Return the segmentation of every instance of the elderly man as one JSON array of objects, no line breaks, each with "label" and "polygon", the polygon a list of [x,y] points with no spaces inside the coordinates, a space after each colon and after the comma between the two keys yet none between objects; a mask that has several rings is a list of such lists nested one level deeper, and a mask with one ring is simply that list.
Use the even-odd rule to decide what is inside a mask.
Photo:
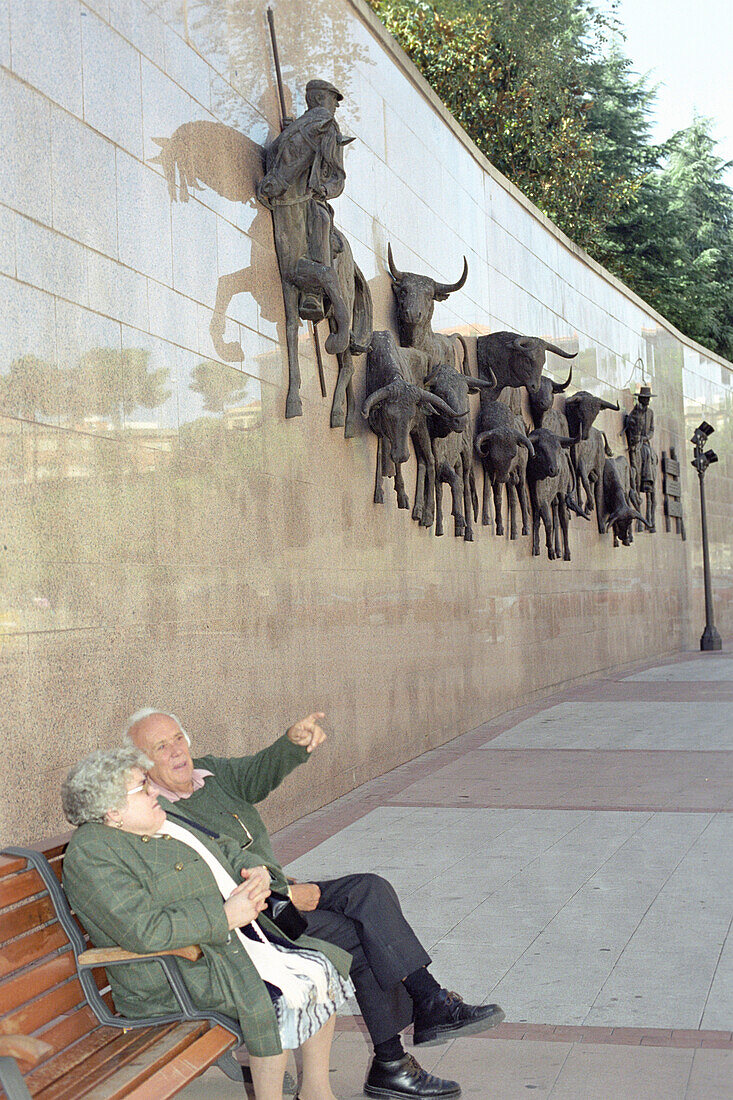
[{"label": "elderly man", "polygon": [[252,866],[265,865],[270,873],[272,890],[289,894],[307,921],[307,933],[342,947],[353,956],[351,975],[361,1010],[374,1045],[374,1057],[363,1089],[367,1095],[387,1098],[460,1096],[459,1084],[429,1075],[404,1050],[398,1033],[414,1021],[414,1045],[434,1045],[454,1037],[482,1031],[500,1023],[505,1015],[497,1005],[472,1006],[440,986],[428,969],[431,960],[405,919],[395,891],[387,881],[373,874],[357,874],[323,882],[289,884],[274,854],[266,828],[253,804],[263,800],[296,766],[304,762],[327,737],[319,724],[324,715],[318,711],[292,725],[282,737],[256,754],[239,758],[191,757],[189,736],[175,715],[146,708],[130,716],[125,735],[153,762],[148,774],[158,788],[161,803],[171,817],[178,815],[237,840]]}]

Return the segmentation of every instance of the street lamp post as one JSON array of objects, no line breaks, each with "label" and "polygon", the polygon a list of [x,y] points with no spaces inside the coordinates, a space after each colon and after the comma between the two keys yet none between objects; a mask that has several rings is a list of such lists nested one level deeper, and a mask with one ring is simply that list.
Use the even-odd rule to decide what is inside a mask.
[{"label": "street lamp post", "polygon": [[704,420],[695,431],[691,440],[694,447],[694,457],[692,463],[698,474],[700,489],[703,561],[706,621],[705,628],[700,640],[700,650],[705,651],[719,651],[722,647],[721,638],[714,624],[714,620],[710,570],[706,507],[704,485],[704,476],[710,464],[717,462],[719,458],[713,450],[704,451],[709,437],[715,429]]}]

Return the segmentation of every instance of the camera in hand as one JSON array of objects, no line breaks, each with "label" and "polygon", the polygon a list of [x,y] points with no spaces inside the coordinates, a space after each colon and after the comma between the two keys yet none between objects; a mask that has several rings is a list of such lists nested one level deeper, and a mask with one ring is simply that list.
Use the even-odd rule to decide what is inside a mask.
[{"label": "camera in hand", "polygon": [[264,912],[275,925],[291,940],[295,940],[306,931],[307,922],[292,902],[288,896],[273,891],[268,898]]}]

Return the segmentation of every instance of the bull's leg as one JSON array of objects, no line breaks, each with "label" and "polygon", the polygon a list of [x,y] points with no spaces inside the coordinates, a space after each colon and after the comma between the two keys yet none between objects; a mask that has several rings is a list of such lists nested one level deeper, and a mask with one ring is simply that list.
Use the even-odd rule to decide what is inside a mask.
[{"label": "bull's leg", "polygon": [[444,533],[443,516],[443,486],[444,482],[443,477],[443,466],[436,467],[435,488],[435,536],[442,536]]},{"label": "bull's leg", "polygon": [[529,519],[529,502],[526,482],[525,478],[520,476],[518,487],[518,494],[522,519],[522,535],[525,536],[528,534]]},{"label": "bull's leg", "polygon": [[557,503],[557,510],[562,536],[562,552],[563,560],[570,561],[571,559],[569,544],[568,521],[568,511],[564,500],[560,497]]},{"label": "bull's leg", "polygon": [[554,546],[554,536],[552,511],[548,501],[543,501],[540,507],[540,511],[545,531],[545,538],[548,558],[553,561],[555,557]]},{"label": "bull's leg", "polygon": [[377,436],[377,444],[375,470],[375,476],[374,495],[373,499],[375,504],[384,504],[384,496],[382,482],[384,474],[383,469],[383,458],[384,442],[381,436]]},{"label": "bull's leg", "polygon": [[603,498],[602,479],[598,478],[594,485],[594,490],[596,514],[599,533],[603,534],[605,529],[604,511]]},{"label": "bull's leg", "polygon": [[460,537],[464,533],[466,522],[463,512],[463,481],[455,468],[447,464],[444,464],[443,470],[451,489],[452,499],[452,509],[451,513],[454,518],[454,537]]},{"label": "bull's leg", "polygon": [[394,485],[398,503],[398,509],[409,509],[409,499],[406,493],[402,472],[402,465],[398,462],[395,466]]},{"label": "bull's leg", "polygon": [[475,489],[475,484],[472,479],[473,472],[469,457],[467,461],[465,454],[461,456],[460,465],[460,479],[463,485],[465,526],[464,531],[464,541],[473,541],[473,521],[475,517],[475,510],[472,516],[472,505],[477,503]]},{"label": "bull's leg", "polygon": [[345,387],[346,409],[346,415],[344,431],[344,438],[348,439],[353,438],[356,434],[356,410],[353,386],[353,360],[352,363],[351,374]]},{"label": "bull's leg", "polygon": [[343,297],[343,293],[335,270],[327,266],[302,257],[296,264],[292,279],[297,288],[308,291],[324,291],[330,300],[333,321],[332,330],[325,343],[326,352],[336,355],[342,353],[349,348],[351,318]]},{"label": "bull's leg", "polygon": [[472,454],[471,452],[464,459],[464,463],[468,464],[468,472],[470,499],[474,523],[478,518],[478,500],[475,475]]},{"label": "bull's leg", "polygon": [[503,515],[503,507],[502,498],[503,484],[497,480],[493,485],[494,510],[495,516],[495,532],[497,536],[504,536]]},{"label": "bull's leg", "polygon": [[647,520],[649,533],[653,533],[656,531],[655,520],[655,506],[656,502],[654,489],[646,493],[647,500],[646,517]]},{"label": "bull's leg", "polygon": [[[584,507],[586,512],[589,514],[593,507],[593,495],[585,466],[581,463],[578,469],[578,479],[584,491],[586,500]],[[577,491],[578,503],[582,506],[580,491],[578,487]]]},{"label": "bull's leg", "polygon": [[491,526],[491,521],[489,505],[490,493],[490,478],[486,464],[483,464],[483,483],[482,506],[482,526]]},{"label": "bull's leg", "polygon": [[234,296],[249,289],[250,268],[244,268],[235,272],[220,277],[218,281],[215,303],[209,330],[216,353],[224,362],[243,362],[244,354],[240,341],[227,342],[223,339],[224,335],[227,310],[231,301]]},{"label": "bull's leg", "polygon": [[416,477],[414,501],[412,513],[412,519],[422,523],[424,507],[425,481],[425,466],[419,455],[416,458]]},{"label": "bull's leg", "polygon": [[435,517],[434,509],[435,503],[435,462],[430,438],[425,421],[420,421],[411,434],[418,463],[422,460],[424,471],[424,506],[420,522],[422,526],[431,527]]},{"label": "bull's leg", "polygon": [[518,491],[517,486],[513,479],[507,483],[507,498],[509,514],[510,540],[517,540],[517,501]]},{"label": "bull's leg", "polygon": [[285,416],[291,418],[302,415],[302,404],[299,393],[301,381],[298,354],[298,331],[299,327],[298,304],[298,290],[292,283],[284,281],[282,285],[284,299],[286,322],[286,341],[288,358],[289,378]]},{"label": "bull's leg", "polygon": [[532,516],[532,556],[538,556],[540,552],[539,544],[540,538],[540,508],[536,496],[536,492],[530,489],[530,493]]}]

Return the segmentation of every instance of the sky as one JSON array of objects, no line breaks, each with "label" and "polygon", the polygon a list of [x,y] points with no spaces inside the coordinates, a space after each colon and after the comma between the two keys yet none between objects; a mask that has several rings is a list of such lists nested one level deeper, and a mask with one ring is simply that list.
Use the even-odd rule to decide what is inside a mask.
[{"label": "sky", "polygon": [[[695,112],[715,120],[713,134],[718,142],[717,154],[724,160],[733,160],[733,2],[729,0],[619,0],[617,14],[626,35],[624,50],[638,73],[651,73],[651,84],[659,83],[652,140],[663,140],[689,125]],[[733,187],[733,167],[727,173],[727,182]]]}]

